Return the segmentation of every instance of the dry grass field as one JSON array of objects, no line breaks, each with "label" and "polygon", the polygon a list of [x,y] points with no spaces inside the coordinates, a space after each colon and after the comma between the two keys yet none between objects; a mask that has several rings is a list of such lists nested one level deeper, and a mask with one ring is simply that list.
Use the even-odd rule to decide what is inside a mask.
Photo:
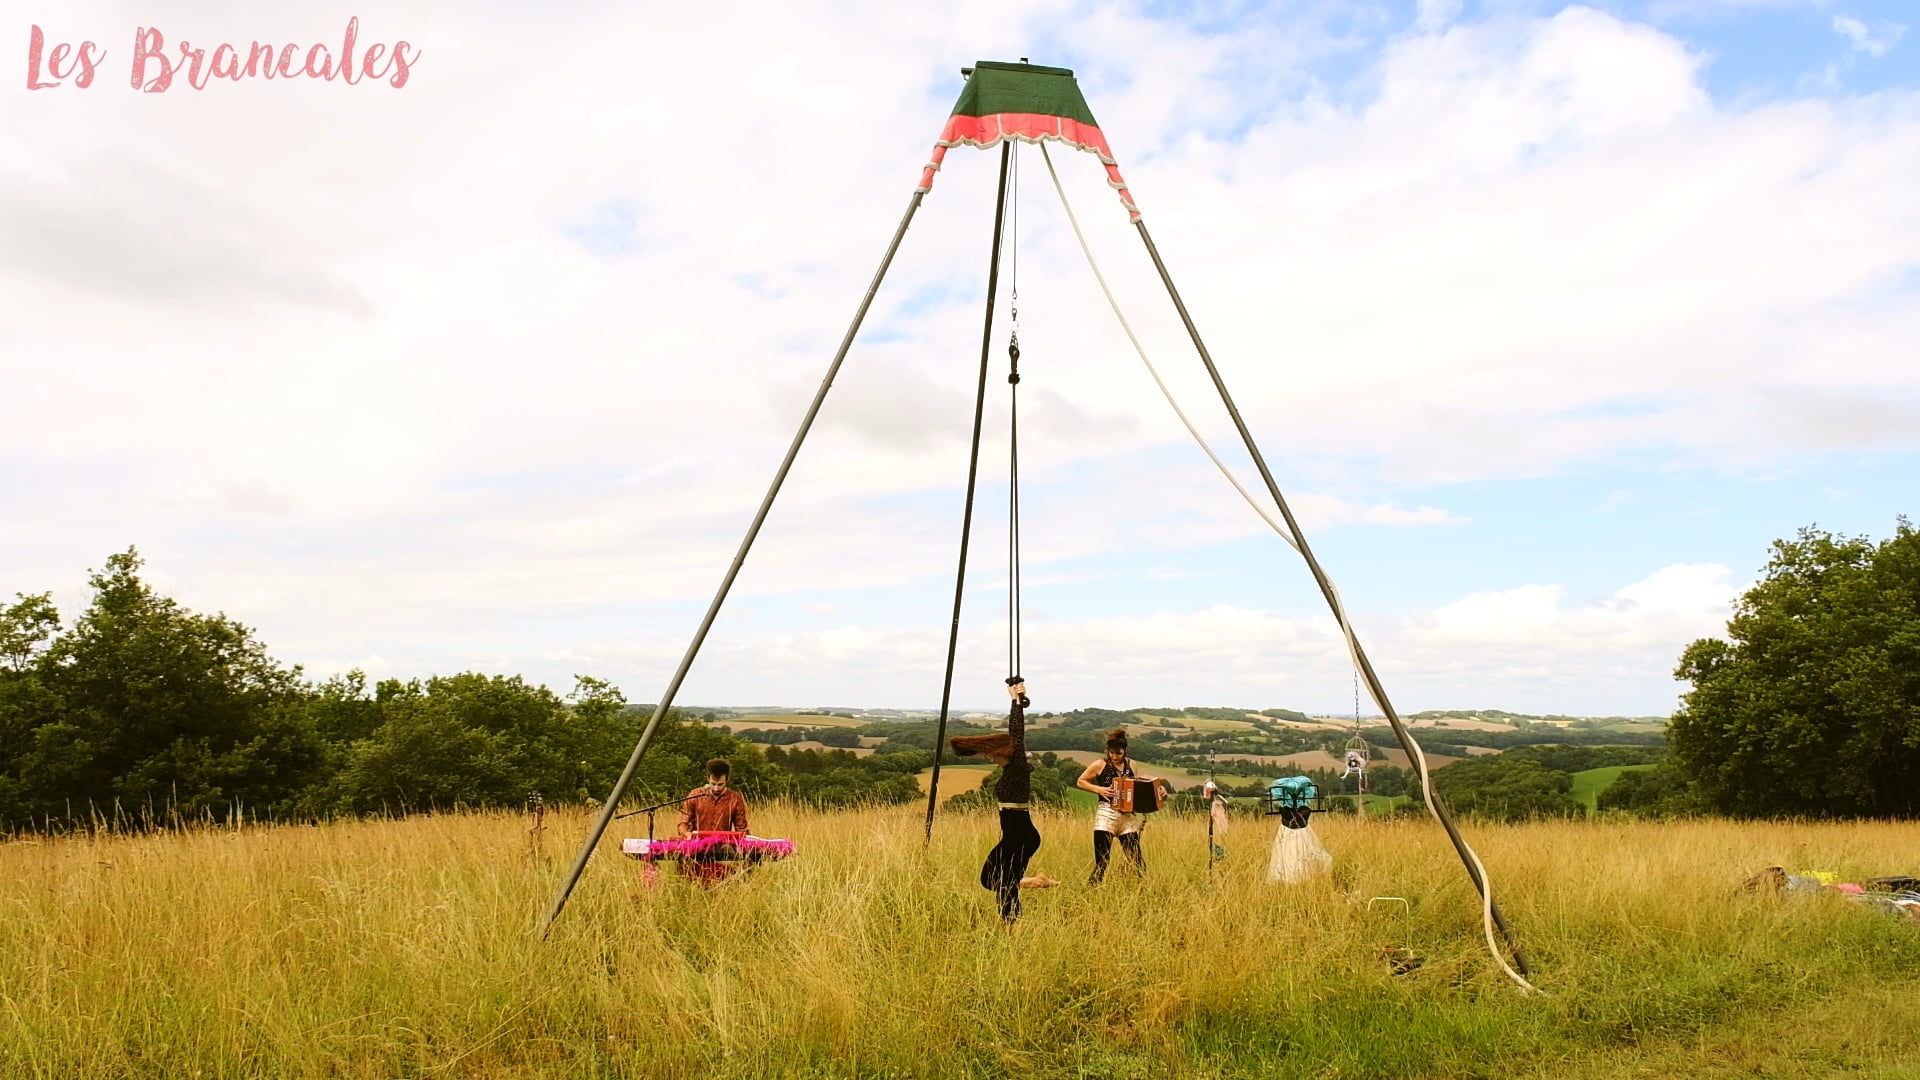
[{"label": "dry grass field", "polygon": [[[941,786],[947,797],[984,786],[994,771],[994,766],[943,763],[941,767]],[[923,794],[930,791],[933,771],[930,766],[915,775]]]},{"label": "dry grass field", "polygon": [[[1738,890],[1742,877],[1768,863],[1861,876],[1920,870],[1920,824],[1573,823],[1468,827],[1506,913],[1523,938],[1541,994],[1521,995],[1484,953],[1473,891],[1435,822],[1322,819],[1316,826],[1335,861],[1333,880],[1289,889],[1261,881],[1272,824],[1235,821],[1218,878],[1207,880],[1203,819],[1158,818],[1145,833],[1149,877],[1115,871],[1101,890],[1080,885],[1090,860],[1086,815],[1041,814],[1040,868],[1068,884],[1028,895],[1025,919],[1006,929],[975,877],[995,834],[992,817],[944,813],[923,849],[920,807],[822,814],[768,804],[754,808],[755,833],[794,839],[799,854],[704,892],[671,875],[649,890],[611,831],[548,941],[534,930],[588,823],[584,813],[550,814],[539,837],[513,814],[0,842],[0,1076],[10,1078],[843,1077],[1524,1077],[1908,1077],[1920,1075],[1920,926],[1835,897],[1755,898]],[[1424,963],[1396,976],[1385,959],[1404,948]]]}]

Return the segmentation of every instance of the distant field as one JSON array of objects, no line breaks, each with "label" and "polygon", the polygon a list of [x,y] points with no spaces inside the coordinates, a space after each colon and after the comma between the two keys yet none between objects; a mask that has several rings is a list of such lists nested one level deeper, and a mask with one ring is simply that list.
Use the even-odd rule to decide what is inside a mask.
[{"label": "distant field", "polygon": [[1572,798],[1579,802],[1590,812],[1596,811],[1598,795],[1616,780],[1623,772],[1648,770],[1656,767],[1650,764],[1606,767],[1583,771],[1572,774],[1573,784],[1570,794]]},{"label": "distant field", "polygon": [[1448,718],[1444,719],[1412,720],[1407,722],[1408,728],[1423,729],[1443,729],[1477,731],[1510,732],[1519,730],[1514,725],[1488,721]]},{"label": "distant field", "polygon": [[858,757],[871,756],[875,751],[871,746],[851,747],[831,747],[815,740],[804,740],[789,745],[785,749],[794,750],[830,750],[843,749]]},{"label": "distant field", "polygon": [[1170,718],[1177,723],[1199,732],[1251,732],[1259,730],[1251,720],[1235,720],[1213,719],[1183,716]]},{"label": "distant field", "polygon": [[862,727],[870,721],[835,716],[787,714],[767,714],[731,718],[706,722],[708,727],[732,731],[744,728],[769,728]]},{"label": "distant field", "polygon": [[[1207,781],[1208,775],[1204,769],[1197,770],[1176,766],[1135,762],[1136,771],[1144,775],[1162,776],[1174,781],[1177,786],[1190,786]],[[1060,758],[1088,764],[1101,759],[1102,755],[1094,751],[1065,750],[1053,752]]]},{"label": "distant field", "polygon": [[[941,768],[941,791],[947,794],[957,794],[982,787],[995,769],[990,765],[961,765],[942,763]],[[916,775],[922,793],[930,790],[933,769],[929,767]]]},{"label": "distant field", "polygon": [[1268,722],[1283,726],[1306,730],[1323,731],[1329,728],[1350,727],[1350,722],[1329,718],[1315,718],[1308,721],[1299,721],[1295,720],[1269,717]]},{"label": "distant field", "polygon": [[[1221,754],[1219,760],[1249,761],[1271,765],[1277,768],[1290,768],[1302,770],[1321,769],[1344,770],[1344,759],[1319,750],[1283,755]],[[1403,768],[1411,768],[1410,760],[1403,750],[1382,748],[1388,763]],[[1464,759],[1427,752],[1425,758],[1430,769],[1438,769]]]}]

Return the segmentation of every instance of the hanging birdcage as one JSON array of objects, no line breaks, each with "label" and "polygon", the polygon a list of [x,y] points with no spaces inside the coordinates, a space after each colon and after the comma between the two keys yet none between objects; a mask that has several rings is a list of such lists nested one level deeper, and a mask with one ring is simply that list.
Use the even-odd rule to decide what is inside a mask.
[{"label": "hanging birdcage", "polygon": [[1340,777],[1343,781],[1352,776],[1354,780],[1353,800],[1357,811],[1364,814],[1368,790],[1367,768],[1371,758],[1372,748],[1360,734],[1360,712],[1358,675],[1356,670],[1355,679],[1355,704],[1353,734],[1344,747],[1344,770]]},{"label": "hanging birdcage", "polygon": [[1371,747],[1364,739],[1356,735],[1346,743],[1344,750],[1344,771],[1341,776],[1343,780],[1350,776],[1357,777],[1359,782],[1364,785],[1366,772],[1371,756]]}]

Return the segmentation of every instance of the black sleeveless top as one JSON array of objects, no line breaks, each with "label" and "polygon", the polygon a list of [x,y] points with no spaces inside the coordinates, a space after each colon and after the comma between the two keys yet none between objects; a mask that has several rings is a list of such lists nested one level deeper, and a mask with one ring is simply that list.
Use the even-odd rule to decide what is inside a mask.
[{"label": "black sleeveless top", "polygon": [[[1131,778],[1135,776],[1130,757],[1125,762],[1121,768],[1116,769],[1109,759],[1102,757],[1103,767],[1098,779],[1098,783],[1103,786],[1110,786],[1115,779],[1122,777]],[[1114,796],[1106,795],[1099,798],[1102,803],[1111,804]]]},{"label": "black sleeveless top", "polygon": [[994,787],[994,794],[997,802],[1024,804],[1030,802],[1032,765],[1028,760],[1024,746],[1024,710],[1015,704],[1010,711],[1008,731],[1014,741],[1007,763]]}]

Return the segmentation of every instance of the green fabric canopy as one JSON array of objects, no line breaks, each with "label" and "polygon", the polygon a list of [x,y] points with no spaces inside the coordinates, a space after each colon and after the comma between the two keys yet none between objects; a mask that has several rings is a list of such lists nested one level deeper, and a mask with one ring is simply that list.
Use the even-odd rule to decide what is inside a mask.
[{"label": "green fabric canopy", "polygon": [[1105,140],[1070,70],[1026,64],[979,61],[974,66],[926,166],[918,190],[928,192],[950,146],[962,145],[989,148],[1008,138],[1034,143],[1052,139],[1095,154],[1107,169],[1109,186],[1115,188],[1133,221],[1141,218]]}]

